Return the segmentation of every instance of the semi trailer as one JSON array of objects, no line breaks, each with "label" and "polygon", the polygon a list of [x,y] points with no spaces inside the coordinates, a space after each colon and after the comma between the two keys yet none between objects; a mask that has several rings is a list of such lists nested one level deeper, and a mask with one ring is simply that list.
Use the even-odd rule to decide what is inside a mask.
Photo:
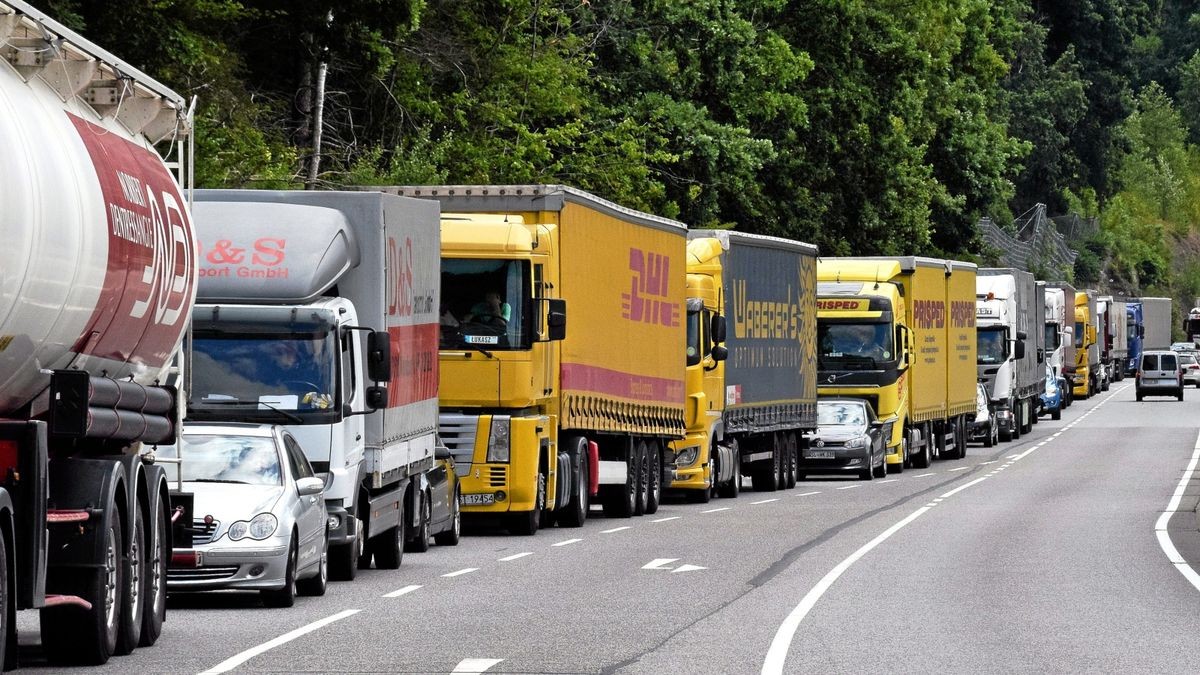
[{"label": "semi trailer", "polygon": [[1045,386],[1045,377],[1042,322],[1045,316],[1044,298],[1031,273],[1009,268],[984,268],[979,270],[977,284],[978,376],[986,384],[1000,428],[1001,440],[1009,441],[1029,432],[1037,417],[1037,401]]}]

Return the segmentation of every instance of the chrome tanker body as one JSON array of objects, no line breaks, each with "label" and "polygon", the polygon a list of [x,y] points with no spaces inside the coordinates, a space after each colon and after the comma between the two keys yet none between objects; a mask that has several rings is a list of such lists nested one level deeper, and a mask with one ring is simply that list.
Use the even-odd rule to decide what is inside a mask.
[{"label": "chrome tanker body", "polygon": [[6,244],[0,248],[0,567],[4,592],[0,597],[0,651],[9,667],[16,661],[15,611],[39,608],[43,646],[50,659],[98,663],[158,639],[165,612],[165,570],[170,555],[172,506],[163,470],[151,461],[153,444],[174,441],[178,418],[176,392],[163,381],[189,322],[195,289],[195,242],[183,192],[154,145],[159,142],[182,153],[190,124],[187,108],[179,96],[19,0],[0,0],[0,237]]}]

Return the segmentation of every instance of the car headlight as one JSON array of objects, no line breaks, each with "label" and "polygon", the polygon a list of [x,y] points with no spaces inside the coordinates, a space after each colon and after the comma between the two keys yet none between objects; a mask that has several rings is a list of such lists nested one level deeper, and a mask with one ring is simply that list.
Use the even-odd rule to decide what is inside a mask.
[{"label": "car headlight", "polygon": [[489,434],[487,456],[487,462],[508,462],[510,458],[510,447],[511,417],[506,415],[497,415],[492,418]]},{"label": "car headlight", "polygon": [[867,439],[864,437],[859,437],[848,440],[845,447],[850,448],[861,448],[866,447],[867,443]]},{"label": "car headlight", "polygon": [[691,466],[698,460],[699,448],[697,447],[689,447],[679,452],[676,459],[676,465],[682,467]]},{"label": "car headlight", "polygon": [[247,537],[256,540],[263,540],[273,535],[278,526],[278,521],[275,516],[269,513],[261,513],[249,521],[237,521],[230,526],[228,535],[231,540],[237,541]]}]

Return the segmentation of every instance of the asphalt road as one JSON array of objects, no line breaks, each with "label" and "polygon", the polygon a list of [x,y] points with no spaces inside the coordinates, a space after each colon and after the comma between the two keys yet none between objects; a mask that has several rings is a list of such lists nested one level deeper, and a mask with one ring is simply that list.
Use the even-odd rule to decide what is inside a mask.
[{"label": "asphalt road", "polygon": [[[1200,662],[1200,594],[1160,546],[1160,533],[1200,570],[1200,536],[1194,511],[1200,495],[1200,479],[1182,485],[1176,513],[1155,530],[1197,449],[1200,391],[1190,390],[1184,403],[1159,398],[1136,404],[1128,382],[1067,410],[1059,423],[1044,419],[1019,441],[986,450],[974,444],[966,458],[869,482],[834,477],[805,481],[793,490],[695,504],[667,503],[653,516],[618,521],[595,516],[582,529],[545,529],[533,537],[470,535],[458,546],[405,555],[401,571],[363,571],[356,582],[332,584],[325,598],[301,598],[291,610],[262,609],[256,595],[223,593],[173,598],[161,642],[94,671],[195,674],[225,664],[237,672],[542,673],[967,672],[1194,672]],[[35,612],[19,616],[23,659],[36,670],[40,653]],[[287,642],[278,638],[304,628],[310,631]]]}]

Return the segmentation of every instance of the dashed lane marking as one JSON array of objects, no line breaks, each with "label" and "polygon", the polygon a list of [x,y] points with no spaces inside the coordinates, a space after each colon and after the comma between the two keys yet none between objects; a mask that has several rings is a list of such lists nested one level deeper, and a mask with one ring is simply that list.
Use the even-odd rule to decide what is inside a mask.
[{"label": "dashed lane marking", "polygon": [[560,547],[569,545],[583,541],[583,539],[579,538],[573,538],[565,540],[552,544],[552,547]]},{"label": "dashed lane marking", "polygon": [[533,555],[533,552],[523,552],[500,558],[498,561],[502,562],[506,562],[515,560],[532,555]]},{"label": "dashed lane marking", "polygon": [[666,517],[649,521],[655,523],[665,522],[680,519],[680,516],[672,516],[670,517]]},{"label": "dashed lane marking", "polygon": [[622,526],[606,530],[602,530],[601,533],[605,534],[618,532],[621,531],[631,529],[631,526]]},{"label": "dashed lane marking", "polygon": [[409,585],[385,594],[381,597],[388,598],[394,598],[402,596],[417,590],[421,588],[421,585]]},{"label": "dashed lane marking", "polygon": [[459,576],[471,573],[478,571],[478,568],[467,568],[440,575],[445,578],[450,578]]},{"label": "dashed lane marking", "polygon": [[227,672],[251,659],[276,647],[282,645],[328,625],[346,618],[360,612],[360,609],[349,609],[313,622],[282,635],[262,644],[233,656],[208,670],[204,671],[201,675],[213,675]]},{"label": "dashed lane marking", "polygon": [[732,507],[718,507],[720,508],[715,508],[702,511],[701,513],[712,513],[730,510]]}]

